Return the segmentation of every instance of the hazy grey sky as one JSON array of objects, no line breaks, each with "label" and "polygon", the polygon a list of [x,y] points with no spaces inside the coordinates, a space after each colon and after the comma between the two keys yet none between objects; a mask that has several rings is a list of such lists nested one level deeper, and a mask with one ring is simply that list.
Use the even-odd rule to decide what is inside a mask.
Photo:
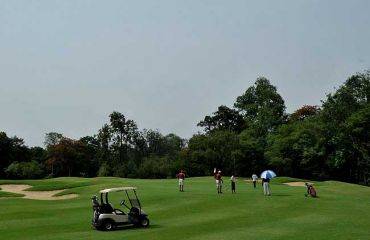
[{"label": "hazy grey sky", "polygon": [[101,126],[109,121],[108,115],[115,110],[136,121],[140,129],[147,128],[158,129],[164,134],[172,132],[186,139],[199,130],[196,124],[223,104],[232,107],[235,99],[254,83],[258,76],[265,76],[277,87],[287,106],[287,112],[291,112],[305,104],[319,105],[326,93],[332,92],[351,75],[370,68],[370,1],[340,0],[241,1],[191,0],[104,1],[0,0],[0,131],[23,138],[28,146],[42,145],[46,132],[55,131],[75,139],[96,133]]}]

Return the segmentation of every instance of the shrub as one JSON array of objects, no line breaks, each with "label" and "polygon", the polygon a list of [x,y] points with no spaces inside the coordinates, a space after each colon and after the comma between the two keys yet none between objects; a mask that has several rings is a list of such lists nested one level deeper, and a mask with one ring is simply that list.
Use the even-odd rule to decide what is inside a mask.
[{"label": "shrub", "polygon": [[29,162],[14,162],[9,165],[5,170],[5,172],[9,178],[26,179],[33,179],[38,178],[42,176],[43,172],[41,165],[37,162],[36,161],[33,161]]}]

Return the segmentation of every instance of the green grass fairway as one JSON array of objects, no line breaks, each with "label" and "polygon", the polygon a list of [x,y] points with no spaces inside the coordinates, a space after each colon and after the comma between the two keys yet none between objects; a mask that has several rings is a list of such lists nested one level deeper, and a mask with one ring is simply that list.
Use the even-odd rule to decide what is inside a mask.
[{"label": "green grass fairway", "polygon": [[[14,197],[0,190],[0,239],[32,240],[73,239],[115,239],[153,240],[158,239],[197,240],[202,239],[216,240],[257,239],[261,240],[278,239],[320,239],[325,240],[370,239],[370,188],[362,186],[331,181],[315,183],[319,198],[305,198],[305,187],[292,187],[281,183],[285,181],[295,181],[288,178],[276,178],[271,183],[272,196],[268,197],[263,196],[261,185],[256,189],[252,189],[252,184],[239,179],[236,186],[237,194],[230,194],[229,181],[225,179],[224,194],[217,194],[213,177],[185,179],[185,192],[178,192],[177,180],[152,180],[105,178],[86,179],[82,178],[62,178],[45,180],[12,181],[0,180],[0,184],[28,184],[34,186],[33,191],[69,188],[61,194],[77,193],[81,196],[75,199],[51,201],[31,200]],[[92,209],[90,197],[102,189],[122,186],[136,186],[144,209],[149,215],[151,227],[144,229],[127,227],[109,232],[103,232],[93,229],[91,225]],[[119,193],[115,193],[113,200],[114,208],[119,206]]]}]

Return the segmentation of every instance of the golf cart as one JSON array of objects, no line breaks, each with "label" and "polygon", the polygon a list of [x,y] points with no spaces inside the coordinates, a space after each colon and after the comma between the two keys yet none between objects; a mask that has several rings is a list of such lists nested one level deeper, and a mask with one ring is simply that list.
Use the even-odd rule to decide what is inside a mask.
[{"label": "golf cart", "polygon": [[[92,196],[93,210],[93,214],[92,223],[95,228],[99,230],[113,230],[116,226],[132,224],[136,226],[145,227],[149,227],[149,219],[146,217],[148,216],[143,210],[139,201],[136,191],[136,187],[122,187],[120,188],[115,188],[105,189],[100,191],[100,203],[97,196]],[[119,205],[127,208],[126,213],[122,210],[113,208],[108,199],[108,194],[114,192],[122,192],[124,197],[130,203],[126,203],[123,199]]]}]

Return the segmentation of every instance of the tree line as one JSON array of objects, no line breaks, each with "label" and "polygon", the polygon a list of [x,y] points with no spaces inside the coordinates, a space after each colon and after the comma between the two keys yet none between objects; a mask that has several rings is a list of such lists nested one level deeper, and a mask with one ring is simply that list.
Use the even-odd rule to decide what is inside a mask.
[{"label": "tree line", "polygon": [[213,174],[213,168],[222,169],[225,174],[232,174],[240,176],[249,176],[253,173],[258,173],[267,168],[272,168],[280,175],[321,180],[333,179],[369,185],[370,166],[370,70],[350,77],[333,93],[328,94],[320,106],[305,105],[290,114],[286,113],[285,101],[267,78],[260,77],[241,95],[237,97],[232,108],[222,105],[215,111],[197,123],[204,130],[195,134],[188,140],[173,134],[164,135],[157,130],[147,129],[139,130],[136,122],[115,111],[109,115],[109,120],[95,135],[83,137],[77,140],[69,138],[60,133],[52,132],[46,134],[44,147],[27,147],[22,139],[17,137],[8,137],[5,132],[0,132],[0,178],[38,178],[68,176],[80,176],[84,177],[109,176],[136,178],[163,178],[174,177],[178,169],[183,169],[191,176],[201,176]]}]

